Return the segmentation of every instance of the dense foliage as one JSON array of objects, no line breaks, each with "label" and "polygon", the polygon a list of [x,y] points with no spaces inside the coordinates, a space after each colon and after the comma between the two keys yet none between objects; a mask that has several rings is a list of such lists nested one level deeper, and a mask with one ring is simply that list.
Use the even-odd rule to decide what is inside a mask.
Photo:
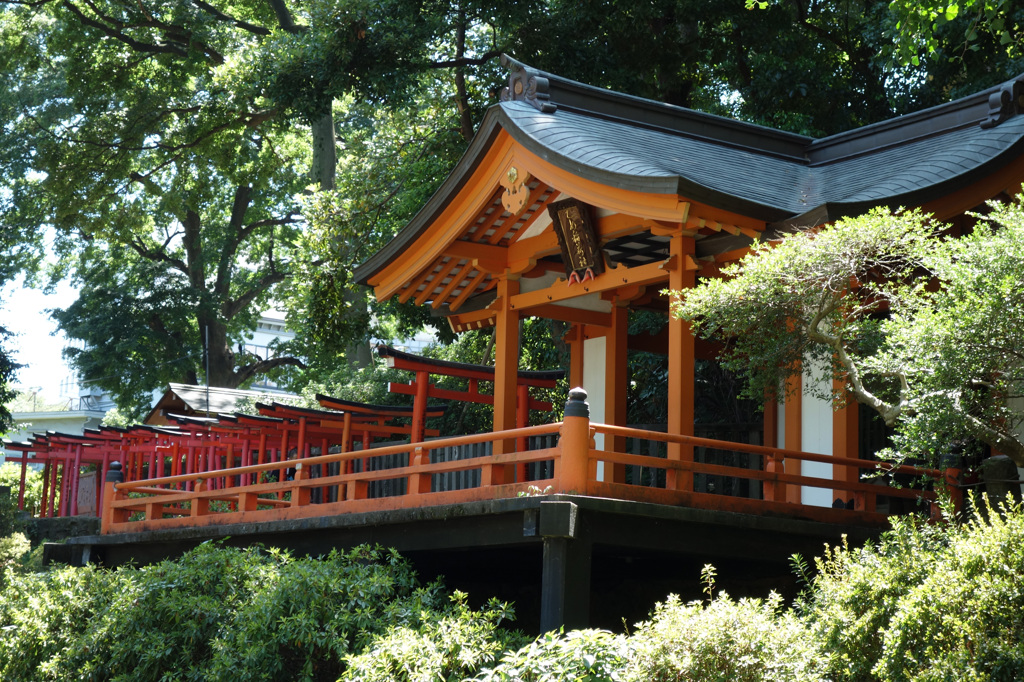
[{"label": "dense foliage", "polygon": [[814,635],[831,655],[831,674],[835,680],[1015,680],[1024,675],[1024,594],[1019,579],[1024,567],[1024,514],[1019,506],[1001,514],[987,509],[962,526],[933,527],[912,519],[903,519],[877,544],[861,549],[834,549],[817,561],[819,571],[801,607]]},{"label": "dense foliage", "polygon": [[421,585],[407,562],[390,552],[361,548],[344,554],[336,552],[317,560],[297,559],[276,550],[230,550],[206,543],[177,561],[168,561],[144,568],[125,568],[117,570],[59,568],[40,574],[12,575],[0,605],[0,620],[7,635],[0,643],[0,677],[13,680],[56,679],[128,680],[193,679],[246,680],[335,680],[342,670],[343,656],[363,649],[375,635],[396,624],[418,625],[424,614],[442,611],[446,605],[437,585]]},{"label": "dense foliage", "polygon": [[1024,374],[1024,332],[1019,311],[1024,310],[1024,274],[1015,255],[1024,251],[1024,211],[1020,197],[1012,204],[993,203],[967,236],[937,236],[939,228],[917,213],[892,213],[882,209],[820,229],[797,232],[776,244],[762,243],[740,262],[724,269],[727,279],[708,280],[681,295],[674,312],[693,322],[698,335],[726,342],[725,364],[747,377],[747,395],[755,397],[773,393],[809,368],[818,374],[810,385],[831,398],[834,376],[846,384],[834,397],[841,402],[848,393],[897,427],[896,447],[902,456],[929,456],[936,461],[972,440],[983,442],[1024,466],[1024,443],[1019,432],[1024,416],[1015,406]]},{"label": "dense foliage", "polygon": [[[209,378],[213,385],[240,386],[267,372],[296,385],[323,379],[340,357],[365,365],[366,338],[401,335],[428,321],[423,309],[373,301],[351,283],[351,269],[388,240],[423,203],[461,153],[504,78],[496,58],[503,51],[543,69],[599,86],[812,135],[834,133],[937,103],[1004,80],[1022,67],[1016,35],[1020,10],[1007,1],[973,0],[957,4],[865,2],[771,2],[753,12],[738,2],[679,0],[633,3],[548,0],[477,2],[222,0],[179,5],[123,0],[42,2],[0,1],[0,223],[0,280],[36,267],[47,250],[60,259],[50,276],[72,276],[81,288],[79,300],[56,315],[64,332],[87,345],[69,353],[86,378],[114,394],[128,414],[161,383]],[[238,350],[262,310],[271,305],[286,307],[298,339],[268,360]]]},{"label": "dense foliage", "polygon": [[421,585],[407,562],[391,552],[361,548],[315,560],[257,548],[237,550],[206,543],[178,560],[138,569],[57,568],[33,573],[8,570],[0,608],[0,677],[14,680],[336,680],[546,681],[823,680],[857,682],[923,680],[1016,680],[1024,674],[1024,594],[1019,577],[1024,571],[1024,510],[1018,505],[995,510],[980,504],[978,513],[963,524],[934,525],[917,518],[901,518],[878,542],[861,548],[833,547],[815,561],[815,572],[803,567],[806,589],[790,608],[778,597],[736,600],[715,589],[713,567],[704,568],[705,601],[686,603],[671,595],[625,635],[593,630],[549,633],[530,641],[508,627],[512,607],[493,601],[473,610],[462,593],[447,596],[439,584]]},{"label": "dense foliage", "polygon": [[13,427],[13,420],[8,404],[13,401],[17,394],[12,384],[20,364],[14,362],[4,347],[6,341],[10,335],[6,329],[0,326],[0,437]]}]

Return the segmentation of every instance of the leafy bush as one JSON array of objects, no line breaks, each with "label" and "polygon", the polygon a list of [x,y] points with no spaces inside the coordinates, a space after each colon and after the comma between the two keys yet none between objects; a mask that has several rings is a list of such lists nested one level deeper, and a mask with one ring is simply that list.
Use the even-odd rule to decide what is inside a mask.
[{"label": "leafy bush", "polygon": [[28,538],[22,533],[18,532],[0,538],[0,587],[4,586],[6,582],[5,574],[9,570],[13,570],[20,567],[24,558],[27,556],[31,548]]},{"label": "leafy bush", "polygon": [[474,612],[461,592],[447,598],[439,584],[420,585],[409,563],[391,551],[363,547],[318,559],[295,559],[286,552],[256,548],[237,550],[206,543],[181,559],[138,569],[61,568],[35,574],[8,570],[0,610],[0,680],[322,680],[528,682],[572,680],[593,682],[819,680],[860,681],[1024,680],[1024,507],[1011,505],[980,513],[964,525],[931,525],[921,519],[901,518],[878,542],[858,549],[840,545],[817,560],[818,572],[793,609],[785,609],[780,598],[734,600],[724,593],[714,594],[714,572],[710,566],[703,572],[708,600],[684,604],[672,595],[628,636],[593,630],[546,634],[524,645],[523,635],[500,627],[512,617],[510,606],[493,601]]},{"label": "leafy bush", "polygon": [[[42,470],[30,466],[26,472],[26,488],[24,502],[24,509],[31,514],[38,514],[41,507],[43,480]],[[16,508],[21,478],[21,465],[13,462],[4,462],[0,467],[0,486],[10,487],[12,499]]]},{"label": "leafy bush", "polygon": [[858,549],[838,548],[818,561],[819,573],[801,607],[809,626],[831,655],[830,673],[834,680],[1015,680],[1024,678],[1024,526],[1024,509],[1013,504],[978,514],[965,525],[930,526],[920,520],[902,519],[877,544]]},{"label": "leafy bush", "polygon": [[421,613],[445,604],[437,585],[420,586],[410,565],[395,553],[363,547],[344,553],[333,552],[325,559],[295,559],[284,552],[252,548],[238,551],[207,542],[180,559],[142,568],[126,568],[110,571],[88,568],[63,568],[33,575],[13,575],[0,606],[0,680],[230,680],[335,680],[343,669],[343,656],[363,647],[390,626],[417,621]]},{"label": "leafy bush", "polygon": [[726,593],[720,593],[708,605],[695,602],[684,604],[673,594],[666,602],[657,605],[650,620],[639,624],[630,638],[630,661],[625,678],[636,682],[657,681],[719,680],[733,682],[781,681],[806,682],[824,679],[827,659],[806,627],[790,612],[784,610],[781,596],[774,593],[766,600],[754,599],[733,600]]},{"label": "leafy bush", "polygon": [[618,682],[621,678],[627,662],[628,652],[626,638],[601,630],[576,630],[566,633],[547,633],[520,649],[506,653],[496,667],[482,670],[475,680],[479,682],[559,682],[563,680],[572,680],[582,682]]},{"label": "leafy bush", "polygon": [[500,629],[501,622],[514,618],[510,605],[491,599],[480,612],[471,610],[466,603],[467,594],[456,592],[451,598],[451,605],[443,611],[422,611],[416,624],[394,626],[375,638],[362,652],[347,658],[348,667],[342,679],[364,682],[458,681],[478,672],[483,666],[492,665],[503,652],[522,645],[524,638],[521,634]]},{"label": "leafy bush", "polygon": [[873,680],[871,671],[883,653],[883,633],[894,615],[898,603],[914,585],[923,581],[930,571],[930,557],[938,553],[947,542],[944,529],[929,525],[917,516],[893,518],[893,529],[884,533],[877,543],[854,549],[845,546],[826,549],[824,556],[816,559],[817,574],[801,605],[801,610],[821,645],[831,655],[830,672],[836,680]]},{"label": "leafy bush", "polygon": [[89,679],[61,666],[62,657],[69,648],[82,641],[88,631],[102,615],[122,586],[123,573],[101,570],[93,567],[81,568],[63,567],[40,573],[20,574],[8,573],[9,582],[0,601],[0,655],[0,679],[25,681],[42,680]]},{"label": "leafy bush", "polygon": [[215,654],[210,666],[211,679],[234,682],[287,679],[316,680],[335,680],[343,670],[343,658],[352,651],[361,651],[377,635],[390,626],[414,622],[422,611],[443,603],[438,583],[421,587],[410,564],[393,551],[360,547],[347,553],[332,552],[320,560],[289,560],[286,554],[273,553],[281,565],[263,575],[261,583],[238,608],[230,625],[223,628],[214,644]]},{"label": "leafy bush", "polygon": [[1019,505],[1004,509],[1004,514],[977,515],[964,527],[952,533],[949,544],[930,561],[928,575],[901,599],[884,635],[884,653],[875,671],[883,680],[1020,680],[1024,677],[1024,515]]}]

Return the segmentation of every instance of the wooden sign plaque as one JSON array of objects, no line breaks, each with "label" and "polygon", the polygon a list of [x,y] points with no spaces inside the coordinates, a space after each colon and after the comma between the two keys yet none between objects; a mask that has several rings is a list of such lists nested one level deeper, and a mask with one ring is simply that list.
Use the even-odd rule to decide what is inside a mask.
[{"label": "wooden sign plaque", "polygon": [[604,270],[604,258],[596,237],[591,217],[591,207],[584,203],[575,199],[567,199],[549,204],[548,209],[560,247],[569,285],[599,276]]}]

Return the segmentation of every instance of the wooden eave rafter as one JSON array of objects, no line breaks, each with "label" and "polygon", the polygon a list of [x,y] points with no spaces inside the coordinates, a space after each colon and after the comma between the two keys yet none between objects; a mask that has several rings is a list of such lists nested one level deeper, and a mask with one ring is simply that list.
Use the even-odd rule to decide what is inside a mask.
[{"label": "wooden eave rafter", "polygon": [[[493,325],[493,315],[478,311],[458,313],[466,301],[493,288],[499,278],[535,273],[542,259],[560,256],[560,247],[551,228],[524,238],[535,221],[546,216],[547,203],[567,195],[603,210],[595,221],[599,239],[603,242],[644,231],[652,235],[694,237],[728,234],[756,240],[766,228],[765,222],[672,195],[645,193],[608,186],[583,178],[540,157],[514,141],[508,133],[501,129],[469,178],[415,241],[369,280],[379,301],[396,295],[400,301],[444,310],[456,332]],[[530,194],[520,215],[512,215],[502,206],[505,178],[514,167]],[[683,267],[698,271],[702,266],[690,257]],[[576,289],[574,295],[591,293]],[[560,295],[559,300],[574,296]]]},{"label": "wooden eave rafter", "polygon": [[[473,266],[460,268],[460,282],[447,290],[448,298],[453,300],[464,293],[459,287],[463,282],[476,278],[482,268],[488,270],[491,276],[510,270],[524,272],[532,268],[531,260],[558,252],[557,243],[552,235],[542,245],[529,239],[519,239],[533,220],[544,214],[545,205],[559,193],[576,197],[590,204],[628,215],[638,215],[674,226],[686,219],[686,205],[675,196],[655,195],[607,187],[579,178],[530,152],[514,142],[505,131],[499,131],[474,173],[419,238],[395,260],[369,280],[380,300],[396,295],[405,300],[415,297],[423,302],[433,301],[432,296],[452,283],[443,281],[460,265],[449,261],[460,259]],[[531,176],[526,220],[521,216],[511,216],[500,207],[501,181],[512,167]],[[486,286],[488,276],[477,280],[477,287]],[[452,302],[443,298],[437,306]]]}]

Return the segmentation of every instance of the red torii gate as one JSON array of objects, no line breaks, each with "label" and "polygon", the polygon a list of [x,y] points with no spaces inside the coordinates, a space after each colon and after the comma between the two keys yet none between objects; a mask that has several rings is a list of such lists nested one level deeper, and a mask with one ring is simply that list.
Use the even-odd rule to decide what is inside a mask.
[{"label": "red torii gate", "polygon": [[[412,434],[413,443],[424,440],[423,424],[426,416],[427,400],[431,398],[494,405],[494,394],[479,393],[479,381],[495,382],[495,367],[421,357],[379,344],[377,354],[386,359],[388,367],[416,373],[415,378],[407,384],[389,382],[389,392],[414,396]],[[518,369],[516,380],[517,393],[516,410],[516,428],[528,426],[530,410],[551,411],[551,402],[534,399],[529,393],[530,388],[555,388],[559,380],[565,377],[565,369],[536,371]],[[466,379],[468,383],[467,389],[462,391],[440,388],[429,382],[430,375],[436,375]]]},{"label": "red torii gate", "polygon": [[[79,515],[77,494],[82,467],[93,465],[102,481],[114,460],[122,462],[125,481],[138,481],[170,475],[177,476],[257,464],[284,462],[294,447],[296,459],[310,456],[312,439],[319,440],[322,455],[336,445],[347,453],[358,440],[362,449],[370,449],[374,439],[413,434],[413,426],[395,424],[395,419],[413,419],[414,408],[371,405],[321,395],[317,397],[325,409],[320,410],[275,404],[257,406],[261,415],[221,415],[209,418],[171,415],[174,426],[135,425],[129,428],[101,427],[79,435],[54,433],[34,434],[28,443],[7,443],[7,448],[17,454],[7,455],[7,460],[22,464],[17,506],[24,510],[27,468],[30,463],[43,463],[43,498],[39,515],[46,517]],[[229,476],[210,479],[211,487],[232,487],[235,481]],[[435,406],[422,411],[425,416],[442,416],[447,406]],[[97,485],[96,508],[101,510],[103,502],[103,485]],[[185,482],[186,490],[193,484]]]}]

